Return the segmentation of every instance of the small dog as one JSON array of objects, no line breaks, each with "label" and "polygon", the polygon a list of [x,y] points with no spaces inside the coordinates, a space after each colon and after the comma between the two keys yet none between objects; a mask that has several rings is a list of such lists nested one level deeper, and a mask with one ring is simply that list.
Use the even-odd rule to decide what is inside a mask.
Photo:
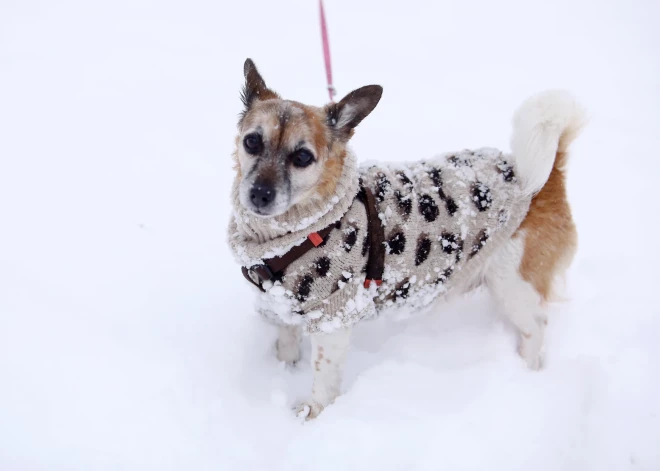
[{"label": "small dog", "polygon": [[359,123],[374,110],[382,95],[382,87],[373,85],[357,89],[338,102],[320,108],[282,99],[267,86],[250,58],[245,63],[244,110],[239,119],[235,153],[236,175],[232,193],[234,212],[229,225],[229,243],[248,280],[259,288],[258,311],[280,326],[276,352],[280,360],[293,363],[299,359],[302,331],[311,334],[314,381],[311,398],[299,407],[299,415],[314,418],[338,396],[352,327],[357,322],[403,307],[410,313],[427,307],[438,298],[464,293],[484,283],[520,334],[519,353],[531,369],[539,369],[546,318],[544,306],[551,297],[553,281],[567,269],[576,250],[577,234],[566,195],[564,170],[568,147],[584,124],[581,109],[567,92],[549,91],[526,100],[515,116],[510,155],[491,148],[448,153],[424,161],[359,167],[347,145]]}]

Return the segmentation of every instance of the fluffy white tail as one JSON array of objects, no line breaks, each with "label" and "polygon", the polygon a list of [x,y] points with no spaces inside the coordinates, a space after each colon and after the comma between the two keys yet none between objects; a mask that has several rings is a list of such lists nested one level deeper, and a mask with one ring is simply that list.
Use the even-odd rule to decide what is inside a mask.
[{"label": "fluffy white tail", "polygon": [[549,90],[528,98],[520,107],[515,114],[513,120],[513,133],[511,139],[511,148],[516,170],[516,175],[520,181],[524,192],[528,194],[535,194],[544,186],[549,177],[553,167],[557,153],[566,151],[570,143],[579,133],[585,122],[585,114],[583,110],[570,93],[560,90]]}]

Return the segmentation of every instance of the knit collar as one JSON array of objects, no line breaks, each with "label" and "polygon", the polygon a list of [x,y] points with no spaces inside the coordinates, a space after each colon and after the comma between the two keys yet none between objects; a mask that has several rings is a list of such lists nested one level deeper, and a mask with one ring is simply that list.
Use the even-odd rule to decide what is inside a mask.
[{"label": "knit collar", "polygon": [[229,244],[239,263],[249,266],[259,263],[264,259],[283,254],[292,247],[301,244],[310,233],[318,231],[341,219],[350,207],[359,189],[357,162],[353,153],[347,150],[344,160],[342,172],[333,195],[327,200],[306,202],[295,205],[282,215],[269,218],[260,218],[247,211],[240,203],[238,188],[240,181],[236,178],[232,187],[233,214],[229,225]]}]

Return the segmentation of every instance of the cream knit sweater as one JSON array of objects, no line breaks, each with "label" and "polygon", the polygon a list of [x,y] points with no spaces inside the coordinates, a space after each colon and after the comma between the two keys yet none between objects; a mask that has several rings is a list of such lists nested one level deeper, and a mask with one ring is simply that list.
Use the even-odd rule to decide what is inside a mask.
[{"label": "cream knit sweater", "polygon": [[[239,263],[248,267],[285,252],[304,241],[309,233],[319,231],[334,222],[340,221],[320,246],[311,250],[288,267],[279,281],[265,283],[266,294],[259,292],[258,310],[273,322],[303,325],[308,332],[327,332],[356,323],[383,311],[404,306],[407,312],[419,310],[452,289],[474,279],[492,253],[512,236],[528,212],[530,197],[522,195],[514,171],[500,151],[492,148],[445,154],[420,162],[365,166],[358,169],[354,155],[348,152],[335,196],[328,201],[296,205],[283,215],[269,219],[255,217],[243,209],[238,199],[237,181],[233,189],[234,212],[229,227],[229,244]],[[384,227],[386,248],[385,267],[382,286],[363,287],[369,243],[366,209],[356,197],[359,177],[376,195],[379,216]]]}]

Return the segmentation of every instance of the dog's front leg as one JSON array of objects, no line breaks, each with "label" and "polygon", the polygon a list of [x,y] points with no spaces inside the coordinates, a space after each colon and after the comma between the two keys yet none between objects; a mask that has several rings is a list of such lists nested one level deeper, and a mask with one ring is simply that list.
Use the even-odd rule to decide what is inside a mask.
[{"label": "dog's front leg", "polygon": [[339,394],[342,380],[343,369],[349,347],[351,328],[338,330],[327,334],[311,334],[311,341],[312,348],[311,361],[314,376],[311,399],[299,406],[297,412],[299,417],[314,418],[328,405],[332,403]]},{"label": "dog's front leg", "polygon": [[300,358],[300,346],[302,335],[302,330],[300,326],[294,325],[284,325],[279,326],[278,337],[276,344],[277,356],[278,360],[291,364],[295,364]]}]

